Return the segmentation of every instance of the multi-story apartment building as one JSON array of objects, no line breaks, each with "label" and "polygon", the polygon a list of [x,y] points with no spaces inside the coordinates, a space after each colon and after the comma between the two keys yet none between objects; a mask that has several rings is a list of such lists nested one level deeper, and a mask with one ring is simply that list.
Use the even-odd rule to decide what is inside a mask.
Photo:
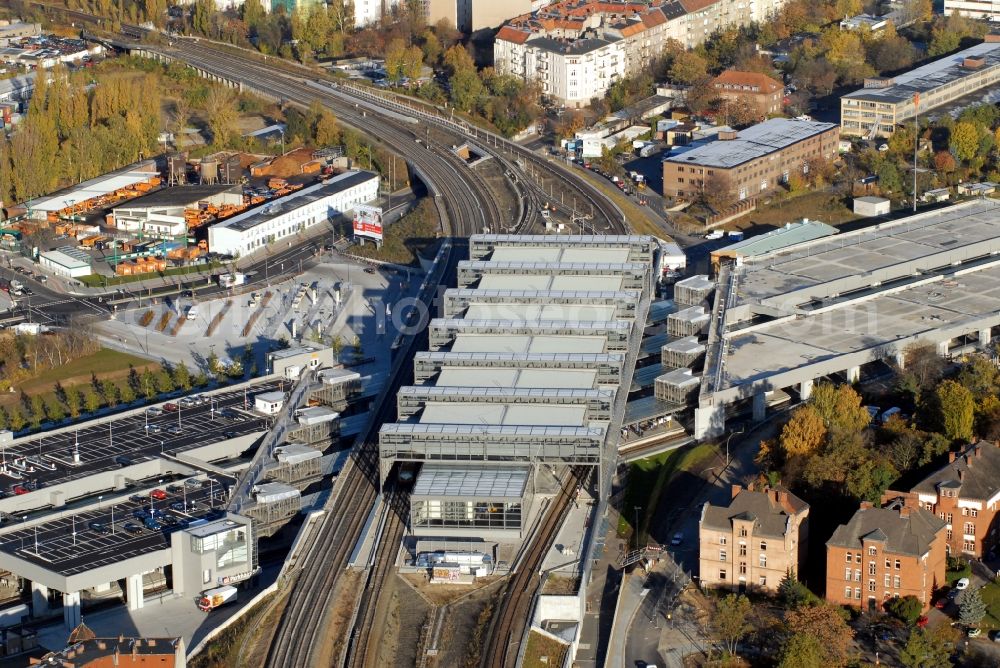
[{"label": "multi-story apartment building", "polygon": [[447,19],[462,32],[467,34],[487,28],[494,28],[513,17],[536,11],[549,4],[550,0],[505,0],[501,2],[496,0],[423,0],[428,23],[435,24],[442,19]]},{"label": "multi-story apartment building", "polygon": [[799,572],[807,546],[809,505],[784,489],[766,489],[759,491],[733,484],[731,498],[727,506],[716,506],[708,503],[703,507],[699,527],[699,576],[703,585],[743,590],[749,588],[776,592],[779,583],[789,570]]},{"label": "multi-story apartment building", "polygon": [[863,88],[841,97],[841,134],[871,138],[891,136],[899,125],[908,120],[913,119],[917,110],[922,114],[1000,81],[1000,36],[988,36],[985,42],[937,60],[895,77],[866,78]]},{"label": "multi-story apartment building", "polygon": [[760,117],[764,117],[781,112],[783,104],[783,87],[782,83],[764,74],[756,72],[745,72],[731,69],[724,71],[712,81],[712,85],[721,99],[729,101],[746,100],[756,109]]},{"label": "multi-story apartment building", "polygon": [[946,560],[945,539],[945,522],[924,509],[908,507],[901,499],[897,499],[880,509],[865,501],[847,524],[839,526],[827,542],[826,599],[834,603],[874,611],[891,598],[913,595],[928,609],[933,591],[945,583]]},{"label": "multi-story apartment building", "polygon": [[977,558],[985,556],[1000,542],[996,524],[998,505],[1000,501],[1000,446],[985,440],[967,447],[959,453],[950,452],[948,464],[935,471],[905,492],[888,491],[885,498],[903,497],[908,506],[921,508],[932,513],[945,522],[947,548],[950,554],[964,554]]},{"label": "multi-story apartment building", "polygon": [[991,20],[996,18],[1000,18],[1000,0],[944,0],[943,13],[947,16],[955,13],[970,18]]},{"label": "multi-story apartment building", "polygon": [[755,197],[772,191],[786,181],[793,172],[807,173],[810,160],[821,158],[829,161],[837,155],[838,129],[835,124],[793,119],[775,118],[739,131],[721,131],[717,140],[670,157],[663,161],[663,186],[665,196],[692,201],[699,198],[707,185],[717,189],[724,186],[731,190],[733,199],[740,200]]},{"label": "multi-story apartment building", "polygon": [[618,78],[639,71],[661,54],[668,41],[672,38],[688,48],[700,45],[713,31],[730,26],[744,25],[767,16],[783,4],[785,0],[656,0],[648,3],[626,2],[619,0],[563,0],[511,19],[497,33],[494,46],[494,65],[499,72],[539,81],[544,93],[558,99],[568,106],[582,106],[603,95]]}]

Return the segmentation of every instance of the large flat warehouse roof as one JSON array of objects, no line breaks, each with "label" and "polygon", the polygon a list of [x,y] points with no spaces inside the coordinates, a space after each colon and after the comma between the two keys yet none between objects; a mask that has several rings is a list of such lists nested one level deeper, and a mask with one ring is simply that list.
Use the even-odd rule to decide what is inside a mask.
[{"label": "large flat warehouse roof", "polygon": [[786,148],[806,139],[837,128],[836,124],[802,120],[774,118],[749,127],[738,132],[735,139],[717,140],[684,152],[679,155],[667,158],[665,162],[724,168],[731,168]]},{"label": "large flat warehouse roof", "polygon": [[574,425],[583,426],[586,413],[586,406],[580,405],[476,403],[448,403],[428,402],[424,407],[420,422],[425,423],[519,425]]},{"label": "large flat warehouse roof", "polygon": [[621,290],[624,282],[624,277],[620,275],[560,275],[550,276],[544,275],[510,274],[499,275],[493,274],[483,276],[477,287],[483,290],[529,290],[570,291],[575,290],[616,292]]},{"label": "large flat warehouse roof", "polygon": [[727,311],[721,384],[715,392],[761,383],[780,388],[896,354],[913,342],[939,343],[1000,324],[1000,205],[990,200],[977,200],[861,230],[794,246],[777,253],[750,258],[734,271],[736,298]]},{"label": "large flat warehouse roof", "polygon": [[159,172],[153,161],[146,161],[81,183],[48,196],[29,201],[26,206],[32,211],[56,212],[98,197],[110,194],[120,189],[138,184],[159,176]]},{"label": "large flat warehouse roof", "polygon": [[441,387],[456,387],[460,386],[477,387],[552,388],[589,389],[596,387],[597,371],[587,369],[524,369],[502,368],[462,368],[444,367],[438,375],[435,385]]},{"label": "large flat warehouse roof", "polygon": [[[880,102],[903,102],[912,100],[915,93],[925,93],[986,70],[1000,65],[1000,42],[983,42],[904,73],[891,78],[892,85],[882,88],[861,88],[842,97],[846,98]],[[975,68],[964,67],[963,63],[966,58],[982,58],[985,62],[982,66]]]},{"label": "large flat warehouse roof", "polygon": [[592,248],[588,247],[572,248],[563,248],[544,246],[505,247],[496,248],[490,257],[490,261],[507,262],[575,263],[623,263],[628,260],[629,252],[628,248]]},{"label": "large flat warehouse roof", "polygon": [[560,352],[577,353],[604,353],[607,343],[607,338],[602,336],[530,335],[513,335],[459,334],[450,348],[452,352],[502,352],[525,353],[556,353]]},{"label": "large flat warehouse roof", "polygon": [[543,320],[550,321],[611,321],[614,317],[617,308],[611,304],[530,304],[508,303],[473,303],[468,306],[463,319],[472,321],[479,320],[504,320],[527,321]]},{"label": "large flat warehouse roof", "polygon": [[412,496],[425,497],[464,497],[476,499],[485,498],[520,498],[526,489],[530,468],[526,466],[479,468],[460,466],[446,466],[427,464],[422,467],[414,485]]}]

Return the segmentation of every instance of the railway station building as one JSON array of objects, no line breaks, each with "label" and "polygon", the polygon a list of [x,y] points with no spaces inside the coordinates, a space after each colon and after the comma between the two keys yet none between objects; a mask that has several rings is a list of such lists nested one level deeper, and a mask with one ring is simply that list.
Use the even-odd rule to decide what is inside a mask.
[{"label": "railway station building", "polygon": [[383,425],[380,432],[380,476],[385,481],[397,466],[418,467],[411,500],[411,523],[414,536],[425,541],[519,543],[543,506],[538,500],[558,493],[560,478],[570,467],[585,466],[611,473],[626,399],[650,303],[660,242],[649,236],[563,236],[475,235],[470,240],[470,259],[458,265],[458,287],[445,292],[442,317],[430,322],[429,351],[414,355],[414,385],[401,388],[397,396],[399,422]]},{"label": "railway station building", "polygon": [[694,437],[704,438],[724,432],[727,417],[748,407],[755,422],[764,418],[771,395],[788,391],[808,399],[815,381],[833,376],[853,383],[866,371],[884,363],[905,364],[906,350],[913,345],[931,345],[944,357],[989,345],[1000,322],[1000,205],[991,199],[977,199],[865,228],[775,248],[720,265],[711,302],[701,386],[694,415]]}]

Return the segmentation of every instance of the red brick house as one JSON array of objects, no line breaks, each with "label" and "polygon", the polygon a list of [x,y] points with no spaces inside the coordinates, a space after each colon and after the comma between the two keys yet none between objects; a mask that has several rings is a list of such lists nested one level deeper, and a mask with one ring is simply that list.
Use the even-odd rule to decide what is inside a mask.
[{"label": "red brick house", "polygon": [[756,108],[761,118],[782,112],[783,103],[783,86],[780,82],[765,74],[754,72],[745,72],[731,69],[723,72],[710,83],[721,99],[728,101],[747,100]]}]

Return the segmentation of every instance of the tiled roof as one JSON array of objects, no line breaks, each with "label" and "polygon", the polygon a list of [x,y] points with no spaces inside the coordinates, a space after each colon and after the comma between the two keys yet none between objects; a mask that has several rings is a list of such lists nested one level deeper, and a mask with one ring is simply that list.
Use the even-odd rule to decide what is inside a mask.
[{"label": "tiled roof", "polygon": [[731,500],[728,506],[717,506],[706,504],[702,520],[703,525],[715,529],[730,530],[734,519],[750,520],[755,522],[754,534],[781,538],[785,533],[789,517],[806,511],[810,506],[793,494],[780,490],[754,491],[743,489]]},{"label": "tiled roof", "polygon": [[1000,493],[1000,446],[987,441],[981,441],[976,444],[968,446],[954,460],[933,473],[912,488],[911,492],[933,495],[937,494],[938,487],[942,486],[957,489],[959,498],[974,499],[985,501]]},{"label": "tiled roof", "polygon": [[901,503],[896,502],[885,508],[861,507],[847,524],[839,526],[827,542],[827,546],[850,548],[862,548],[866,539],[884,542],[886,550],[892,553],[919,556],[927,553],[936,535],[945,529],[945,522],[926,510],[918,509],[908,509],[908,515],[904,517],[900,513]]},{"label": "tiled roof", "polygon": [[723,85],[746,86],[751,86],[757,88],[759,93],[772,93],[783,89],[782,84],[771,77],[761,73],[755,72],[747,72],[730,69],[723,72],[712,81],[713,85],[719,84]]},{"label": "tiled roof", "polygon": [[522,30],[519,30],[509,25],[504,25],[498,32],[495,39],[521,44],[525,43],[530,35],[530,33]]}]

